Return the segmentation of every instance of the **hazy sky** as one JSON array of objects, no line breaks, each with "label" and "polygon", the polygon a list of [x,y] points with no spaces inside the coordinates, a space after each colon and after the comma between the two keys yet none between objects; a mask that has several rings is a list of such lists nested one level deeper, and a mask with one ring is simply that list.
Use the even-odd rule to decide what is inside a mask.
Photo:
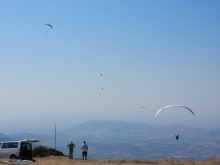
[{"label": "hazy sky", "polygon": [[[217,129],[220,125],[220,85],[220,0],[105,0],[56,0],[37,0],[33,1],[27,0],[0,0],[0,109],[1,113],[0,132],[4,133],[15,132],[33,132],[40,131],[44,133],[50,132],[56,122],[59,129],[67,129],[76,124],[82,123],[92,119],[99,120],[119,120],[144,123],[150,125],[171,125],[180,124],[201,127],[211,126]],[[171,104],[181,104],[189,107],[194,111],[195,117],[185,109],[177,108],[171,108],[160,113],[156,121],[154,119],[155,112],[162,107]],[[53,30],[48,26],[43,26],[47,23],[53,25]],[[105,90],[95,90],[102,86]],[[97,73],[103,73],[102,77]],[[141,109],[144,105],[145,109]]]}]

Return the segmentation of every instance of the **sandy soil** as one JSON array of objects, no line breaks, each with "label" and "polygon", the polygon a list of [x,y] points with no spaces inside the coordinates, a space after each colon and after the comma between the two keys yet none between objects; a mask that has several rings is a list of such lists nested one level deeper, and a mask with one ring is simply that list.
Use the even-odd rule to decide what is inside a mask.
[{"label": "sandy soil", "polygon": [[156,165],[154,164],[163,165],[215,165],[219,164],[220,165],[220,159],[215,159],[204,161],[196,161],[192,159],[184,160],[185,161],[173,160],[169,160],[165,159],[159,160],[141,160],[137,159],[133,160],[118,160],[98,159],[93,159],[83,160],[79,158],[72,159],[68,159],[68,157],[60,157],[50,156],[52,157],[38,158],[33,158],[37,161],[36,162],[30,163],[20,163],[10,162],[6,163],[2,161],[7,160],[9,159],[0,158],[0,164],[2,165],[2,164],[6,165],[7,164],[26,164],[45,165],[67,165],[71,164],[78,165],[92,164],[93,165],[134,165],[141,164]]}]

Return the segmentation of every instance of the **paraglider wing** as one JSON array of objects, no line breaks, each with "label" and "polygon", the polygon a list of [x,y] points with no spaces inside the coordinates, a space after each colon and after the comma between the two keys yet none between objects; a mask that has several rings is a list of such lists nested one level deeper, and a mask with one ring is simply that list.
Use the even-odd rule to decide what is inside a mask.
[{"label": "paraglider wing", "polygon": [[170,105],[166,106],[158,110],[155,116],[155,120],[157,116],[162,110],[163,110],[170,107],[180,107],[184,108],[188,110],[194,115],[195,115],[193,111],[189,108],[185,106],[181,105]]},{"label": "paraglider wing", "polygon": [[[104,88],[100,87],[96,89],[96,91],[99,90],[104,90]],[[99,94],[100,96],[100,93]]]},{"label": "paraglider wing", "polygon": [[48,24],[44,24],[51,27],[51,29],[53,29],[52,25]]},{"label": "paraglider wing", "polygon": [[95,89],[97,90],[104,90],[104,88],[100,87],[100,88]]},{"label": "paraglider wing", "polygon": [[100,76],[101,78],[103,76],[102,73],[98,73],[99,75],[98,80]]},{"label": "paraglider wing", "polygon": [[132,128],[134,127],[130,128],[131,132],[133,130],[136,130],[136,128]]}]

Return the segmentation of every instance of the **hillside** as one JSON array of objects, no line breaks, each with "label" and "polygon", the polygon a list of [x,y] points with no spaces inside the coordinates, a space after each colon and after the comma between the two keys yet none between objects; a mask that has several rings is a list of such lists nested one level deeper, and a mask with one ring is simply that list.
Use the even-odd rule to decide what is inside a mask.
[{"label": "hillside", "polygon": [[[220,158],[220,136],[219,134],[220,130],[206,130],[185,126],[157,127],[152,127],[142,123],[136,123],[120,121],[99,121],[93,120],[71,127],[68,131],[61,133],[57,132],[57,138],[56,145],[57,149],[67,154],[68,150],[66,146],[72,139],[76,146],[74,152],[74,156],[81,157],[81,152],[80,147],[83,141],[86,140],[89,146],[89,158],[116,159],[160,159],[165,158],[179,159],[177,160],[192,158],[198,160],[207,160],[213,158]],[[45,145],[53,148],[55,144],[54,134],[42,135],[22,133],[10,135],[6,137],[13,139],[38,138],[43,142],[33,145]],[[179,134],[180,136],[179,140],[175,140],[175,134]]]}]

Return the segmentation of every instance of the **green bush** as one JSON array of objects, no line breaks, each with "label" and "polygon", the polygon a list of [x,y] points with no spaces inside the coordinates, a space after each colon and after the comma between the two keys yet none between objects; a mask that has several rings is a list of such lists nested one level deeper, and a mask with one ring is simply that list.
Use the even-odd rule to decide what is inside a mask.
[{"label": "green bush", "polygon": [[40,146],[34,148],[32,152],[33,157],[44,157],[49,156],[47,154],[48,150],[49,149],[45,146],[40,145]]},{"label": "green bush", "polygon": [[60,151],[56,150],[52,148],[49,148],[45,146],[40,145],[40,146],[34,148],[32,152],[32,156],[35,157],[40,157],[55,156],[64,156],[64,154]]}]

